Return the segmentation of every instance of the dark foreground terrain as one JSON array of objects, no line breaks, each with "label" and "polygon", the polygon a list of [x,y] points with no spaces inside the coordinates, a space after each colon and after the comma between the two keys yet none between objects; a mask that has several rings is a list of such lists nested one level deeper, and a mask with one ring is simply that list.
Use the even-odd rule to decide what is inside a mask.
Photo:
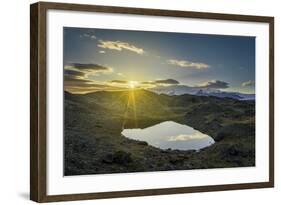
[{"label": "dark foreground terrain", "polygon": [[[108,173],[140,172],[149,171],[180,170],[214,168],[255,166],[255,101],[240,101],[228,98],[223,98],[187,95],[175,96],[160,95],[144,90],[131,91],[99,92],[84,94],[76,94],[64,93],[64,122],[65,126],[64,139],[65,175],[74,175]],[[167,120],[172,120],[179,123],[188,125],[212,137],[216,143],[199,151],[162,150],[151,146],[145,142],[128,139],[121,135],[122,128],[138,127],[145,128]]]}]

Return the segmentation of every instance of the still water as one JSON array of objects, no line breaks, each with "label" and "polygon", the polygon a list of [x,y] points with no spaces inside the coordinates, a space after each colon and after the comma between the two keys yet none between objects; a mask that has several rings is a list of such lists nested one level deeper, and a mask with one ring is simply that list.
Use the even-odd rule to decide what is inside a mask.
[{"label": "still water", "polygon": [[149,144],[155,147],[162,149],[166,149],[171,148],[169,149],[186,150],[199,150],[203,148],[211,145],[215,142],[213,138],[196,130],[189,126],[177,123],[173,121],[167,121],[160,123],[153,126],[142,129],[138,128],[132,129],[124,129],[122,132],[123,135],[128,138],[141,141],[145,141]]}]

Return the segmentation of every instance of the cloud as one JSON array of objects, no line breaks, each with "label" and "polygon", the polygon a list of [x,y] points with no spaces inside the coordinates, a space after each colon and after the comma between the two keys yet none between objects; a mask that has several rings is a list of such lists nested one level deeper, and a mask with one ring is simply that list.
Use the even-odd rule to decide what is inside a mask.
[{"label": "cloud", "polygon": [[172,79],[166,79],[164,80],[159,80],[151,81],[147,81],[141,82],[141,84],[150,85],[176,85],[180,83],[176,80]]},{"label": "cloud", "polygon": [[188,68],[201,69],[205,69],[210,67],[210,65],[204,63],[198,62],[193,62],[185,60],[178,60],[174,59],[171,59],[167,60],[167,62],[168,64],[180,67]]},{"label": "cloud", "polygon": [[204,83],[199,85],[198,87],[203,88],[207,88],[222,89],[227,88],[229,87],[229,83],[223,81],[217,80],[212,80],[210,81],[204,82]]},{"label": "cloud", "polygon": [[76,80],[72,81],[67,81],[64,86],[64,90],[65,90],[72,93],[87,93],[99,91],[115,91],[120,90],[123,88],[119,88],[115,86],[111,86],[106,84],[104,84],[88,83],[78,82]]},{"label": "cloud", "polygon": [[98,82],[88,79],[82,78],[76,75],[72,75],[75,71],[74,72],[70,71],[71,72],[64,73],[64,90],[65,90],[72,93],[86,93],[100,91],[113,91],[125,89],[117,86],[111,86],[110,84],[103,82]]},{"label": "cloud", "polygon": [[108,73],[113,72],[113,69],[109,67],[103,66],[98,64],[94,64],[88,63],[90,64],[78,63],[69,63],[64,66],[65,72],[76,71],[76,73],[80,72],[80,73],[84,74],[84,77],[87,77],[89,75],[95,75],[101,73]]},{"label": "cloud", "polygon": [[79,77],[84,77],[85,75],[85,73],[77,70],[69,70],[65,69],[64,71],[64,75],[69,76],[73,76],[78,78]]},{"label": "cloud", "polygon": [[119,76],[124,77],[125,75],[125,74],[119,72],[119,73],[116,74]]},{"label": "cloud", "polygon": [[109,89],[113,90],[115,88],[108,86],[110,85],[105,85],[98,83],[97,83],[89,78],[89,75],[96,75],[101,73],[105,73],[112,72],[112,68],[96,64],[71,63],[69,63],[64,66],[64,84],[65,90],[66,90],[73,93],[83,93],[92,92],[100,90],[109,90]]},{"label": "cloud", "polygon": [[144,54],[144,50],[126,42],[118,41],[109,41],[99,40],[99,42],[98,47],[108,49],[115,50],[119,51],[126,50],[137,53],[138,54]]},{"label": "cloud", "polygon": [[88,84],[93,83],[91,82],[93,81],[82,78],[78,78],[77,76],[71,75],[64,75],[64,86],[68,87],[69,86],[77,86],[82,87]]},{"label": "cloud", "polygon": [[241,85],[244,87],[254,86],[255,85],[255,81],[249,80],[250,81],[243,82]]},{"label": "cloud", "polygon": [[[147,81],[141,82],[136,81],[136,82],[139,86],[140,87],[149,87],[162,86],[177,85],[180,83],[176,80],[172,79],[166,79],[164,80]],[[108,84],[113,86],[117,84],[118,86],[125,87],[123,86],[127,87],[130,82],[131,81],[123,80],[110,80],[112,81],[108,81]]]},{"label": "cloud", "polygon": [[97,38],[94,34],[90,33],[83,33],[85,34],[81,34],[80,37],[83,38],[97,39]]},{"label": "cloud", "polygon": [[156,80],[155,83],[158,84],[174,84],[172,85],[177,84],[178,84],[180,83],[176,80],[172,79],[167,79],[165,80]]},{"label": "cloud", "polygon": [[141,82],[141,84],[146,85],[156,85],[156,82],[154,81],[143,81],[145,82]]},{"label": "cloud", "polygon": [[105,51],[101,50],[100,49],[99,53],[102,54],[107,53]]},{"label": "cloud", "polygon": [[96,85],[93,81],[78,77],[79,76],[65,74],[64,77],[64,90],[66,90],[73,93],[83,93],[91,91],[96,90]]},{"label": "cloud", "polygon": [[108,82],[113,83],[122,84],[126,84],[129,82],[125,80],[112,80]]},{"label": "cloud", "polygon": [[90,64],[78,63],[72,63],[65,65],[65,68],[68,69],[68,68],[72,68],[80,70],[109,70],[109,68],[98,64],[94,64],[88,63]]}]

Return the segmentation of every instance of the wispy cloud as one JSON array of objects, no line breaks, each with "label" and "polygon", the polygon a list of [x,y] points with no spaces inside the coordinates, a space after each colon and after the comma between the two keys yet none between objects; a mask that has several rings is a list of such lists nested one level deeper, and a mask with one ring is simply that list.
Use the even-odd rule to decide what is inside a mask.
[{"label": "wispy cloud", "polygon": [[72,76],[74,78],[83,78],[85,75],[85,73],[78,70],[73,70],[65,69],[64,71],[64,75],[67,76]]},{"label": "wispy cloud", "polygon": [[105,82],[98,82],[89,78],[91,74],[92,75],[104,74],[108,73],[113,72],[113,69],[109,67],[103,66],[102,65],[89,63],[90,64],[78,63],[69,63],[64,66],[64,84],[65,90],[66,90],[73,93],[85,93],[99,91],[105,90],[112,91],[120,89],[116,86],[112,86]]},{"label": "wispy cloud", "polygon": [[98,47],[108,49],[115,50],[119,51],[126,50],[137,53],[138,54],[144,54],[144,50],[141,48],[135,46],[126,42],[118,41],[109,41],[99,40],[99,42]]},{"label": "wispy cloud", "polygon": [[[65,90],[70,92],[73,93],[87,93],[99,91],[114,91],[122,89],[115,86],[111,86],[107,84],[95,83],[96,82],[86,80],[69,78],[65,80],[64,87]],[[67,76],[66,78],[68,78]]]},{"label": "wispy cloud", "polygon": [[188,68],[201,69],[205,69],[210,67],[210,65],[200,62],[193,62],[185,60],[178,60],[174,59],[171,59],[167,60],[167,62],[168,64],[180,67]]},{"label": "wispy cloud", "polygon": [[108,82],[113,83],[122,84],[126,84],[129,82],[125,80],[112,80]]},{"label": "wispy cloud", "polygon": [[[145,81],[140,82],[138,81],[134,81],[138,85],[135,87],[145,88],[149,88],[157,86],[165,86],[176,85],[180,84],[177,80],[171,79],[165,79],[163,80]],[[117,80],[112,80],[107,82],[109,85],[114,86],[128,87],[128,84],[133,81],[123,80],[119,80],[119,79]]]},{"label": "wispy cloud", "polygon": [[172,79],[163,79],[165,80],[161,80],[149,81],[141,82],[141,84],[148,85],[176,85],[180,83],[176,80]]},{"label": "wispy cloud", "polygon": [[90,33],[83,33],[85,34],[81,34],[80,37],[83,38],[97,39],[97,38],[94,34]]},{"label": "wispy cloud", "polygon": [[105,51],[101,50],[100,49],[99,53],[102,54],[107,53]]},{"label": "wispy cloud", "polygon": [[124,77],[125,75],[125,74],[119,72],[119,73],[116,74],[119,76]]},{"label": "wispy cloud", "polygon": [[164,80],[156,80],[155,83],[160,84],[178,84],[180,83],[176,80],[172,79],[168,79]]},{"label": "wispy cloud", "polygon": [[250,80],[245,82],[244,81],[241,85],[244,87],[248,87],[253,86],[255,85],[255,81]]},{"label": "wispy cloud", "polygon": [[223,81],[217,80],[210,80],[212,81],[208,81],[203,83],[196,87],[207,88],[222,89],[227,88],[229,87],[229,83]]},{"label": "wispy cloud", "polygon": [[108,73],[113,72],[113,69],[109,67],[103,66],[102,65],[89,63],[90,64],[78,63],[69,63],[64,66],[65,72],[68,72],[68,74],[71,70],[72,72],[76,71],[76,74],[80,73],[80,76],[86,77],[89,75],[96,75],[102,73]]}]

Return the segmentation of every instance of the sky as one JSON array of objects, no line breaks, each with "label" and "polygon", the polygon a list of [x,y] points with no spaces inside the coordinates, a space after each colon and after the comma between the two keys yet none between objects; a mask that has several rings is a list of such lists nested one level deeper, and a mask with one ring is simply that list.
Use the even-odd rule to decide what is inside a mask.
[{"label": "sky", "polygon": [[178,86],[185,85],[191,87],[207,88],[231,92],[255,93],[255,37],[230,36],[165,32],[137,31],[85,28],[78,28],[64,27],[64,54],[64,89],[73,93],[84,93],[105,90],[113,91],[116,90],[138,88],[148,88],[160,86]]}]

